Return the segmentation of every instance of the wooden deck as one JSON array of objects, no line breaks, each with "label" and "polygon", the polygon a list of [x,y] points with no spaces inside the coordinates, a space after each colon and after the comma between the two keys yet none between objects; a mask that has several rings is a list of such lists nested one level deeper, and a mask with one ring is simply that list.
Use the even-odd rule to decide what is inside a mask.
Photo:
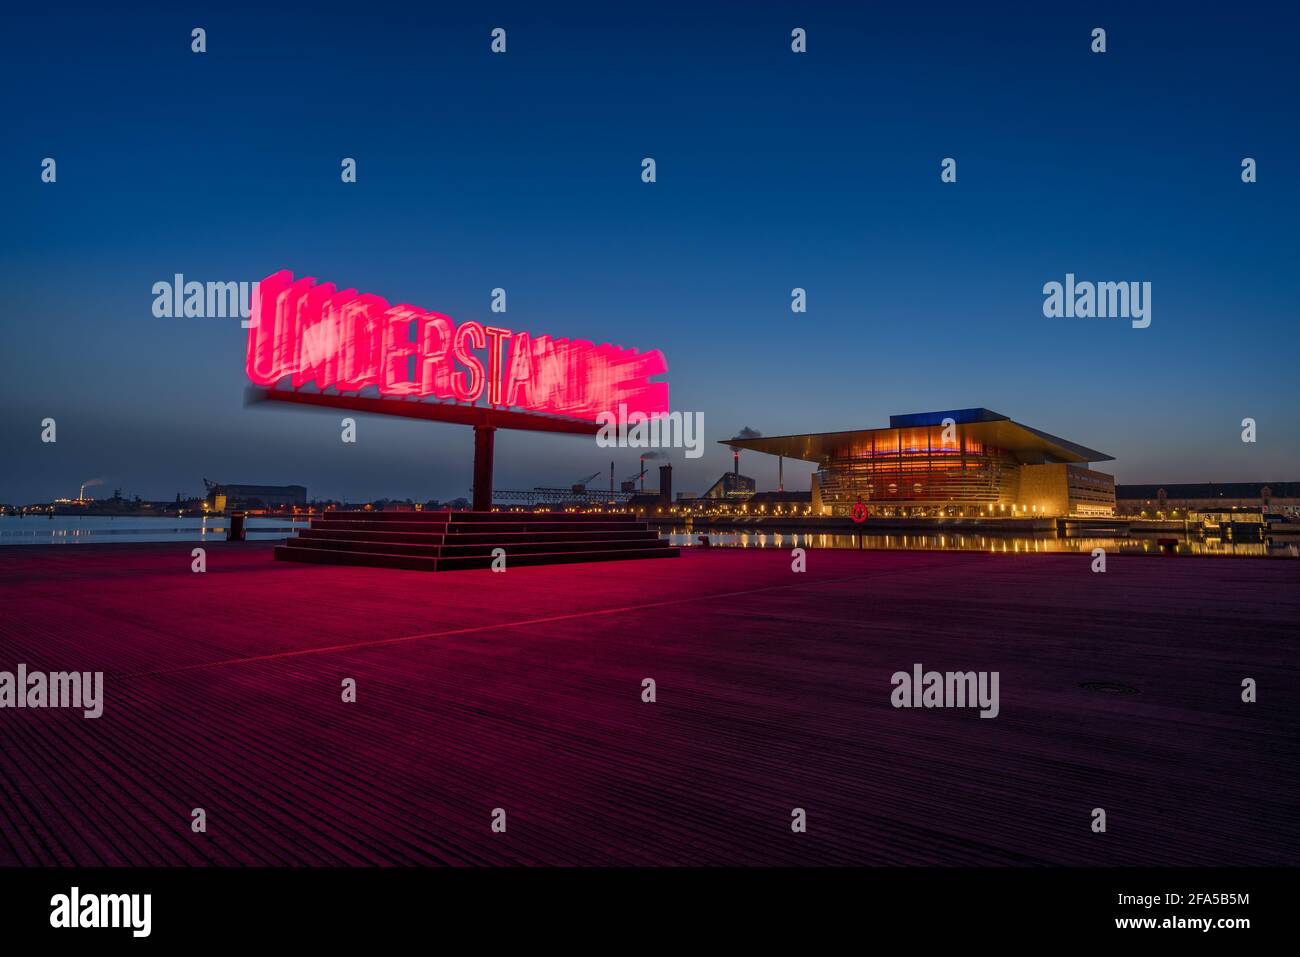
[{"label": "wooden deck", "polygon": [[[86,721],[79,711],[0,710],[0,864],[1043,864],[1106,865],[1295,864],[1300,862],[1300,648],[1300,562],[1111,557],[1107,574],[1091,574],[1088,555],[1000,556],[964,553],[809,551],[807,573],[792,574],[787,551],[690,549],[678,560],[440,573],[274,563],[271,544],[208,544],[208,573],[190,572],[190,544],[0,548],[0,669],[104,670],[104,717]],[[974,710],[894,710],[889,676],[917,662],[929,669],[1000,671],[1001,716],[983,721]],[[1086,690],[1084,682],[1120,682],[1139,691],[1129,695]],[[807,809],[809,833],[790,833],[791,808]],[[1242,677],[1258,680],[1259,703],[1240,702]],[[1091,808],[1107,809],[1108,834],[1090,832]],[[206,808],[208,833],[190,833],[190,810]],[[657,680],[658,703],[640,702],[642,678]],[[358,703],[341,703],[340,682],[356,678]],[[507,833],[489,829],[494,807],[507,809]]]}]

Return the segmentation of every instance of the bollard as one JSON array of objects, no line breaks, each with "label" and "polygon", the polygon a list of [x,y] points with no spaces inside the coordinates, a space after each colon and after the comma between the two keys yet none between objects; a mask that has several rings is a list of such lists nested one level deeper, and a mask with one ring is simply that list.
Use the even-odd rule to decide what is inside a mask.
[{"label": "bollard", "polygon": [[227,534],[227,541],[244,541],[246,537],[245,526],[246,513],[241,511],[230,512]]}]

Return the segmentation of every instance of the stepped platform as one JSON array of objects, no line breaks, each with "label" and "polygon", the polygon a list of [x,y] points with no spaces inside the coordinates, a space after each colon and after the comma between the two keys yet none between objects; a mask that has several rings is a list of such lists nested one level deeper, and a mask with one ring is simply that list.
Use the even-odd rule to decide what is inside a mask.
[{"label": "stepped platform", "polygon": [[404,512],[329,513],[273,551],[277,560],[339,565],[356,565],[430,571],[442,571],[492,567],[494,549],[504,549],[508,566],[678,557],[679,551],[660,538],[657,532],[631,516],[566,513],[476,512]]}]

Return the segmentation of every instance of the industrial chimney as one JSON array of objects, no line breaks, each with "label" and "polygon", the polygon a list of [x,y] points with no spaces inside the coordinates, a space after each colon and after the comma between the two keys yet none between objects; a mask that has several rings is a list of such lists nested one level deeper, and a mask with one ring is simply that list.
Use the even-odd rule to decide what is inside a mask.
[{"label": "industrial chimney", "polygon": [[660,478],[659,483],[659,499],[666,504],[671,504],[672,498],[672,467],[670,463],[659,467]]}]

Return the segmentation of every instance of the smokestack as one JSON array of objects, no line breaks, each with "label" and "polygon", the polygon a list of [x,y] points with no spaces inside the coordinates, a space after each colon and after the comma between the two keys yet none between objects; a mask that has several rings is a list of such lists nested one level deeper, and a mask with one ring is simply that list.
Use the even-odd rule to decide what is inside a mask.
[{"label": "smokestack", "polygon": [[661,501],[670,504],[672,500],[672,467],[670,463],[659,467],[660,478],[659,483],[659,497]]}]

